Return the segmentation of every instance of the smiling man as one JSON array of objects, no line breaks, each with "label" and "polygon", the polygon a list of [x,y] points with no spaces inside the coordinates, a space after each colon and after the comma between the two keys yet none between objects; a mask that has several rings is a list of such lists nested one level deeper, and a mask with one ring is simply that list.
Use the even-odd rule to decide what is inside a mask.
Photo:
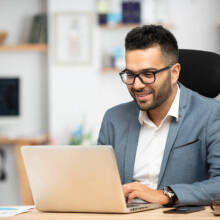
[{"label": "smiling man", "polygon": [[125,38],[126,60],[126,68],[120,74],[123,83],[125,83],[134,101],[116,106],[106,112],[101,127],[97,144],[106,145],[113,145],[117,161],[125,197],[129,203],[134,199],[140,199],[149,202],[158,202],[163,205],[205,205],[210,203],[213,198],[220,195],[220,103],[211,99],[206,98],[186,88],[178,82],[181,67],[178,61],[178,46],[175,37],[167,30],[160,26],[148,25],[132,29]]}]

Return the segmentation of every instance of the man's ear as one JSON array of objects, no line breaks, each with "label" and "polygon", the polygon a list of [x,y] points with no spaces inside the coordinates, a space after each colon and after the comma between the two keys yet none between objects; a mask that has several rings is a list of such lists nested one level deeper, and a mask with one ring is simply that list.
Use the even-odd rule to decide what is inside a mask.
[{"label": "man's ear", "polygon": [[171,71],[171,80],[172,84],[176,84],[179,78],[180,71],[181,69],[181,65],[178,63],[176,63],[176,64],[172,66]]}]

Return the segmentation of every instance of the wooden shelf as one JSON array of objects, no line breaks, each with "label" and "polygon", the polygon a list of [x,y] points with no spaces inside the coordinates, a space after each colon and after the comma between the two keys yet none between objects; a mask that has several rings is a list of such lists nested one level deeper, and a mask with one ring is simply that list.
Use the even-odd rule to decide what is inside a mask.
[{"label": "wooden shelf", "polygon": [[118,73],[122,70],[116,68],[110,67],[105,67],[101,69],[101,72],[104,73]]},{"label": "wooden shelf", "polygon": [[33,51],[46,52],[47,50],[47,45],[45,44],[19,44],[17,45],[0,45],[0,52],[3,51]]},{"label": "wooden shelf", "polygon": [[4,144],[7,145],[15,144],[19,143],[23,142],[21,143],[27,142],[31,144],[29,145],[37,145],[39,143],[47,142],[49,138],[48,139],[48,135],[40,135],[42,136],[32,137],[14,137],[16,138],[8,137],[4,137],[0,136],[0,145]]},{"label": "wooden shelf", "polygon": [[141,24],[139,23],[132,23],[128,24],[108,24],[98,25],[102,28],[107,29],[116,29],[127,28],[131,28],[139,26],[141,26]]},{"label": "wooden shelf", "polygon": [[[121,23],[117,24],[107,24],[99,25],[101,28],[106,29],[115,29],[130,28],[128,29],[132,28],[144,25],[145,24],[135,23],[130,23],[126,24]],[[161,25],[168,29],[173,27],[173,24],[159,24]]]}]

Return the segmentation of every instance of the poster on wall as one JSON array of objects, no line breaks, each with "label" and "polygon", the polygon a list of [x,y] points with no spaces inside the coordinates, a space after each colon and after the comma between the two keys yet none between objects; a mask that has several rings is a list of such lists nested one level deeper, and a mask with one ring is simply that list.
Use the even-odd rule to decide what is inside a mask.
[{"label": "poster on wall", "polygon": [[92,63],[92,44],[93,44],[92,40],[93,32],[92,34],[93,26],[93,14],[89,12],[82,12],[75,11],[71,12],[65,12],[55,13],[55,36],[54,34],[55,40],[55,64],[71,64],[88,65]]}]

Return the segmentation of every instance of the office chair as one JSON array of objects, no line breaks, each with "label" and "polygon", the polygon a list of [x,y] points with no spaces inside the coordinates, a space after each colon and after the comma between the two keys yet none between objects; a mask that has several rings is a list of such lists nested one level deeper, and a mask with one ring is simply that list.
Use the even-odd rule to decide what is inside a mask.
[{"label": "office chair", "polygon": [[6,154],[5,156],[5,151],[4,150],[0,148],[0,181],[2,181],[6,180],[6,177],[5,164],[6,163],[5,158]]},{"label": "office chair", "polygon": [[220,55],[212,52],[196,50],[180,49],[179,52],[179,63],[181,64],[181,68],[179,80],[183,85],[199,93],[204,96],[212,98],[216,97],[220,92]]}]

